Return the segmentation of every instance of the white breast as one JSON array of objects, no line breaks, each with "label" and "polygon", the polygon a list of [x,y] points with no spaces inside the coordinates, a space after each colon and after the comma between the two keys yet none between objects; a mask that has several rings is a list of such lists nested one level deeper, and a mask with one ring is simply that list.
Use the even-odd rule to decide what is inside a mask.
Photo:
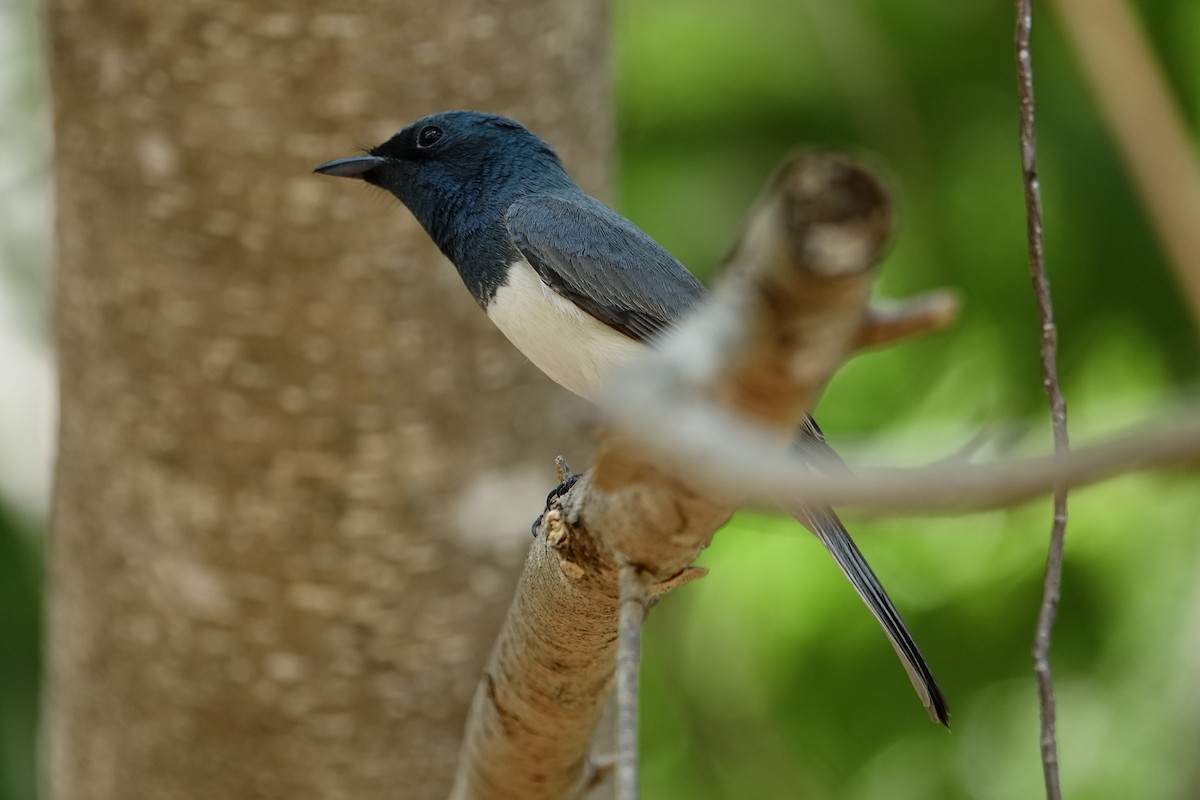
[{"label": "white breast", "polygon": [[527,262],[518,259],[510,267],[507,284],[499,289],[487,306],[488,317],[524,355],[557,384],[590,400],[614,367],[625,364],[642,353],[645,346],[602,323],[550,289]]}]

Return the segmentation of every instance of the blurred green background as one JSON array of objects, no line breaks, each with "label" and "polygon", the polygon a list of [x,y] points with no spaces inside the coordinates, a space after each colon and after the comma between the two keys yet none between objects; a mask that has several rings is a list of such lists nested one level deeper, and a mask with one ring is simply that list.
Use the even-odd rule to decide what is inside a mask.
[{"label": "blurred green background", "polygon": [[[1027,273],[1012,50],[1012,7],[1006,2],[863,0],[745,0],[735,10],[713,0],[624,0],[613,7],[614,60],[619,127],[618,206],[699,273],[706,274],[730,242],[741,216],[773,165],[799,143],[861,150],[886,167],[899,209],[900,228],[878,289],[886,297],[952,285],[965,301],[961,322],[948,333],[856,359],[835,378],[817,414],[834,444],[912,463],[944,457],[986,424],[1017,425],[1021,452],[1049,449],[1037,354],[1038,326]],[[929,723],[883,635],[815,540],[789,521],[747,512],[736,517],[701,560],[714,574],[669,598],[650,616],[643,698],[645,794],[657,798],[1014,798],[1041,794],[1036,697],[1029,656],[1050,521],[1048,501],[1009,511],[956,518],[890,520],[849,516],[848,522],[913,630],[954,708],[952,733]],[[1064,788],[1071,798],[1200,798],[1200,582],[1200,496],[1194,474],[1128,477],[1072,494],[1062,607],[1054,644]],[[1146,217],[1055,17],[1039,7],[1034,48],[1048,258],[1060,331],[1062,373],[1077,444],[1148,417],[1195,391],[1200,361],[1193,329]],[[34,8],[27,1],[0,8],[0,200],[0,313],[0,336],[22,341],[19,357],[2,348],[8,395],[38,372],[14,373],[19,362],[45,360],[46,220],[35,212],[46,192],[46,137]],[[46,499],[21,499],[10,485],[0,519],[0,800],[32,800],[40,570],[37,548]],[[1195,0],[1145,0],[1135,5],[1193,132],[1200,112],[1200,6]],[[0,446],[8,472],[46,469],[24,450],[23,422],[6,421]]]},{"label": "blurred green background", "polygon": [[[891,173],[901,221],[878,291],[892,297],[945,285],[959,288],[965,305],[960,324],[948,333],[857,358],[836,377],[817,412],[832,442],[851,449],[863,439],[909,463],[945,456],[987,422],[1025,422],[1020,450],[1050,447],[1037,353],[1039,329],[1027,269],[1018,147],[1011,2],[761,1],[732,16],[721,3],[690,0],[619,4],[616,20],[621,208],[698,272],[717,261],[768,170],[796,143],[826,144],[874,153]],[[884,637],[819,545],[788,520],[739,515],[701,560],[714,572],[657,608],[649,620],[643,720],[647,797],[1005,798],[1042,796],[1037,709],[1030,654],[1051,516],[1048,500],[1012,511],[953,518],[847,521],[907,620],[952,702],[953,732],[930,725]],[[1194,475],[1132,476],[1072,494],[1063,598],[1054,646],[1063,785],[1071,798],[1199,798],[1200,646],[1200,495]],[[1059,22],[1037,3],[1035,66],[1046,246],[1060,331],[1060,362],[1076,443],[1149,416],[1195,388],[1198,362],[1193,327]],[[1194,132],[1200,103],[1200,3],[1159,0],[1136,5]]]}]

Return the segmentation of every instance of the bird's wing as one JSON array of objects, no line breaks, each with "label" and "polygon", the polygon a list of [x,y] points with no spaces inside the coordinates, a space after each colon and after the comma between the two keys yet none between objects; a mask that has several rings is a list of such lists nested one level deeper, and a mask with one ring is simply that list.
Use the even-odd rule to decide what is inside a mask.
[{"label": "bird's wing", "polygon": [[639,228],[607,207],[585,195],[566,197],[558,195],[533,195],[518,199],[507,211],[506,224],[512,242],[548,286],[602,322],[635,339],[644,341],[658,336],[695,305],[706,290],[685,267]]}]

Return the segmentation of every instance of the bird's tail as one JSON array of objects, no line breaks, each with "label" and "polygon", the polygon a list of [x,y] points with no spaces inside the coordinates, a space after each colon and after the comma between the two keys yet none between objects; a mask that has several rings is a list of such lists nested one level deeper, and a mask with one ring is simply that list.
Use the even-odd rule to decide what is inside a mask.
[{"label": "bird's tail", "polygon": [[933,721],[949,727],[949,706],[931,671],[897,610],[839,518],[831,508],[792,510],[794,515],[816,534],[880,624],[904,666],[916,691]]}]

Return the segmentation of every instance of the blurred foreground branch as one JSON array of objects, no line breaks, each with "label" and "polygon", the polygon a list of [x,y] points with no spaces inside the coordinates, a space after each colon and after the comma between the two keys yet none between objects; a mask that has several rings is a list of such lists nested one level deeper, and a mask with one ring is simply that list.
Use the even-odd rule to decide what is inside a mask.
[{"label": "blurred foreground branch", "polygon": [[[1014,506],[1051,493],[1059,484],[1072,487],[1091,484],[1134,471],[1200,462],[1200,409],[1190,408],[1133,427],[1102,442],[1077,449],[1065,457],[1009,458],[990,464],[964,464],[957,460],[910,468],[855,468],[853,474],[837,464],[825,465],[829,474],[813,474],[813,466],[822,467],[821,461],[779,447],[775,431],[736,416],[688,389],[691,370],[657,353],[622,374],[612,388],[606,408],[610,416],[627,434],[699,483],[721,491],[738,493],[746,502],[774,503],[785,497],[789,504],[852,507],[902,514],[959,513]],[[671,406],[663,408],[664,398],[671,398]]]}]

